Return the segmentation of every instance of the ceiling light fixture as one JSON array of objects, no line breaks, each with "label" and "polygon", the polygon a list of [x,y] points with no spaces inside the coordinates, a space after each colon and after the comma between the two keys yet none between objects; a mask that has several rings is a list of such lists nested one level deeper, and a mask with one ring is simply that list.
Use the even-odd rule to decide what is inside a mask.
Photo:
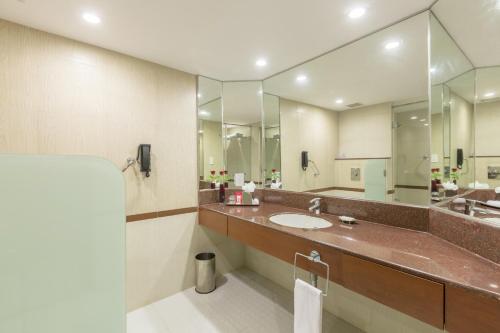
[{"label": "ceiling light fixture", "polygon": [[366,13],[366,9],[361,7],[357,7],[349,11],[348,16],[352,19],[356,19],[361,17]]},{"label": "ceiling light fixture", "polygon": [[423,118],[419,120],[422,122],[425,122],[426,120],[427,119]]},{"label": "ceiling light fixture", "polygon": [[95,14],[94,13],[86,12],[82,14],[82,18],[87,22],[95,25],[101,23],[101,18]]},{"label": "ceiling light fixture", "polygon": [[200,94],[199,92],[197,95],[198,98],[201,98],[202,96],[201,92]]},{"label": "ceiling light fixture", "polygon": [[430,125],[427,123],[422,124],[425,126],[426,126]]},{"label": "ceiling light fixture", "polygon": [[307,76],[303,75],[299,75],[296,77],[296,81],[302,83],[306,81],[307,81]]},{"label": "ceiling light fixture", "polygon": [[410,117],[411,120],[415,120],[419,117],[415,116]]},{"label": "ceiling light fixture", "polygon": [[483,96],[486,98],[489,98],[495,96],[495,92],[489,92],[487,94],[486,92]]},{"label": "ceiling light fixture", "polygon": [[256,61],[256,66],[259,67],[263,67],[267,66],[267,60],[263,58],[261,58]]},{"label": "ceiling light fixture", "polygon": [[338,104],[342,104],[344,102],[343,99],[340,98],[336,100],[335,103]]},{"label": "ceiling light fixture", "polygon": [[385,49],[390,50],[398,48],[400,46],[400,42],[398,41],[390,41],[385,44]]},{"label": "ceiling light fixture", "polygon": [[204,110],[200,110],[199,113],[200,116],[209,116],[210,114],[210,113]]}]

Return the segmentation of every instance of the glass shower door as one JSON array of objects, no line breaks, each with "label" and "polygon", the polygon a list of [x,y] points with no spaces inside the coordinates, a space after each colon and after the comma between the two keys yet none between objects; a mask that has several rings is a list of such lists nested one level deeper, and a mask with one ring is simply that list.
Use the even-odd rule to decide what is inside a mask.
[{"label": "glass shower door", "polygon": [[0,155],[0,332],[19,333],[125,333],[125,230],[124,189],[123,178],[120,171],[108,161],[99,158],[80,156],[56,156]]}]

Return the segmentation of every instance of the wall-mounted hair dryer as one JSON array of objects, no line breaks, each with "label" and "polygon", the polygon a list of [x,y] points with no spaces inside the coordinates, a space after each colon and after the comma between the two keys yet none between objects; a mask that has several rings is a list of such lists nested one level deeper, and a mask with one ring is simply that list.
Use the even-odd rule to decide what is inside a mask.
[{"label": "wall-mounted hair dryer", "polygon": [[308,152],[306,151],[302,151],[301,154],[301,164],[302,168],[304,171],[307,170],[309,161],[308,154]]},{"label": "wall-mounted hair dryer", "polygon": [[140,144],[138,148],[137,160],[140,165],[140,171],[145,173],[145,176],[148,177],[150,176],[151,168],[151,145],[149,144]]}]

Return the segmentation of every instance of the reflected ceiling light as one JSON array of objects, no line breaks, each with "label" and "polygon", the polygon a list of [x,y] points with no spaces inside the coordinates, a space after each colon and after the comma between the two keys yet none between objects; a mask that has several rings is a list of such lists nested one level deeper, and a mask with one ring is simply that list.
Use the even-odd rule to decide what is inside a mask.
[{"label": "reflected ceiling light", "polygon": [[423,118],[419,120],[422,122],[425,122],[426,120],[427,119]]},{"label": "reflected ceiling light", "polygon": [[366,13],[366,9],[362,7],[358,7],[349,11],[348,16],[352,19],[356,19],[361,17]]},{"label": "reflected ceiling light", "polygon": [[338,104],[342,104],[344,102],[343,99],[340,98],[336,100],[335,103]]},{"label": "reflected ceiling light", "polygon": [[486,92],[483,96],[486,98],[489,98],[495,96],[495,92],[489,92],[487,94]]},{"label": "reflected ceiling light", "polygon": [[430,125],[427,123],[422,124],[425,126],[426,126]]},{"label": "reflected ceiling light", "polygon": [[400,42],[398,41],[387,41],[385,45],[385,49],[390,50],[398,48],[400,46]]},{"label": "reflected ceiling light", "polygon": [[267,66],[267,60],[263,58],[261,58],[256,61],[256,66],[259,67],[263,67]]},{"label": "reflected ceiling light", "polygon": [[307,81],[307,76],[303,75],[299,75],[296,77],[296,81],[302,83],[306,81]]},{"label": "reflected ceiling light", "polygon": [[410,117],[411,120],[415,120],[419,117],[415,116]]},{"label": "reflected ceiling light", "polygon": [[95,25],[101,23],[101,18],[95,14],[94,13],[86,12],[82,14],[82,18],[87,22]]},{"label": "reflected ceiling light", "polygon": [[498,284],[494,283],[492,283],[491,282],[490,287],[498,289],[496,288],[498,288]]},{"label": "reflected ceiling light", "polygon": [[200,110],[199,113],[200,116],[209,116],[210,114],[210,113],[204,110]]},{"label": "reflected ceiling light", "polygon": [[200,94],[199,92],[197,95],[198,98],[201,98],[202,96],[201,92]]},{"label": "reflected ceiling light", "polygon": [[259,90],[258,91],[258,95],[262,95],[263,94],[263,90],[261,89]]},{"label": "reflected ceiling light", "polygon": [[431,72],[429,73],[435,73],[436,72],[436,68],[435,67],[431,67],[429,71]]}]

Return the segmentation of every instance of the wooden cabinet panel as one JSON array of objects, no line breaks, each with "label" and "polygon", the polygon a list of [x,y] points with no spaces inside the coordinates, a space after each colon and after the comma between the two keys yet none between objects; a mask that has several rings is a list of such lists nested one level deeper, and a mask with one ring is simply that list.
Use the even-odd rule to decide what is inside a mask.
[{"label": "wooden cabinet panel", "polygon": [[[299,252],[303,254],[309,255],[312,250],[316,250],[320,253],[322,261],[327,262],[330,266],[330,280],[340,283],[341,259],[341,253],[333,249],[314,242],[254,223],[230,217],[228,219],[228,235],[230,237],[289,263],[293,264],[295,252]],[[312,263],[306,259],[299,257],[297,261],[298,266],[306,270],[311,271],[323,277],[326,277],[325,267],[321,265]]]},{"label": "wooden cabinet panel", "polygon": [[198,223],[219,233],[226,236],[228,235],[228,218],[226,215],[219,213],[203,209],[200,209],[198,219]]},{"label": "wooden cabinet panel", "polygon": [[500,304],[499,300],[481,295],[476,292],[472,292],[466,289],[447,285],[446,288],[446,324],[445,322],[446,331],[452,333],[500,333]]},{"label": "wooden cabinet panel", "polygon": [[342,284],[347,288],[381,303],[441,329],[443,328],[444,320],[444,285],[442,284],[418,277],[378,264],[349,255],[342,254]]}]

